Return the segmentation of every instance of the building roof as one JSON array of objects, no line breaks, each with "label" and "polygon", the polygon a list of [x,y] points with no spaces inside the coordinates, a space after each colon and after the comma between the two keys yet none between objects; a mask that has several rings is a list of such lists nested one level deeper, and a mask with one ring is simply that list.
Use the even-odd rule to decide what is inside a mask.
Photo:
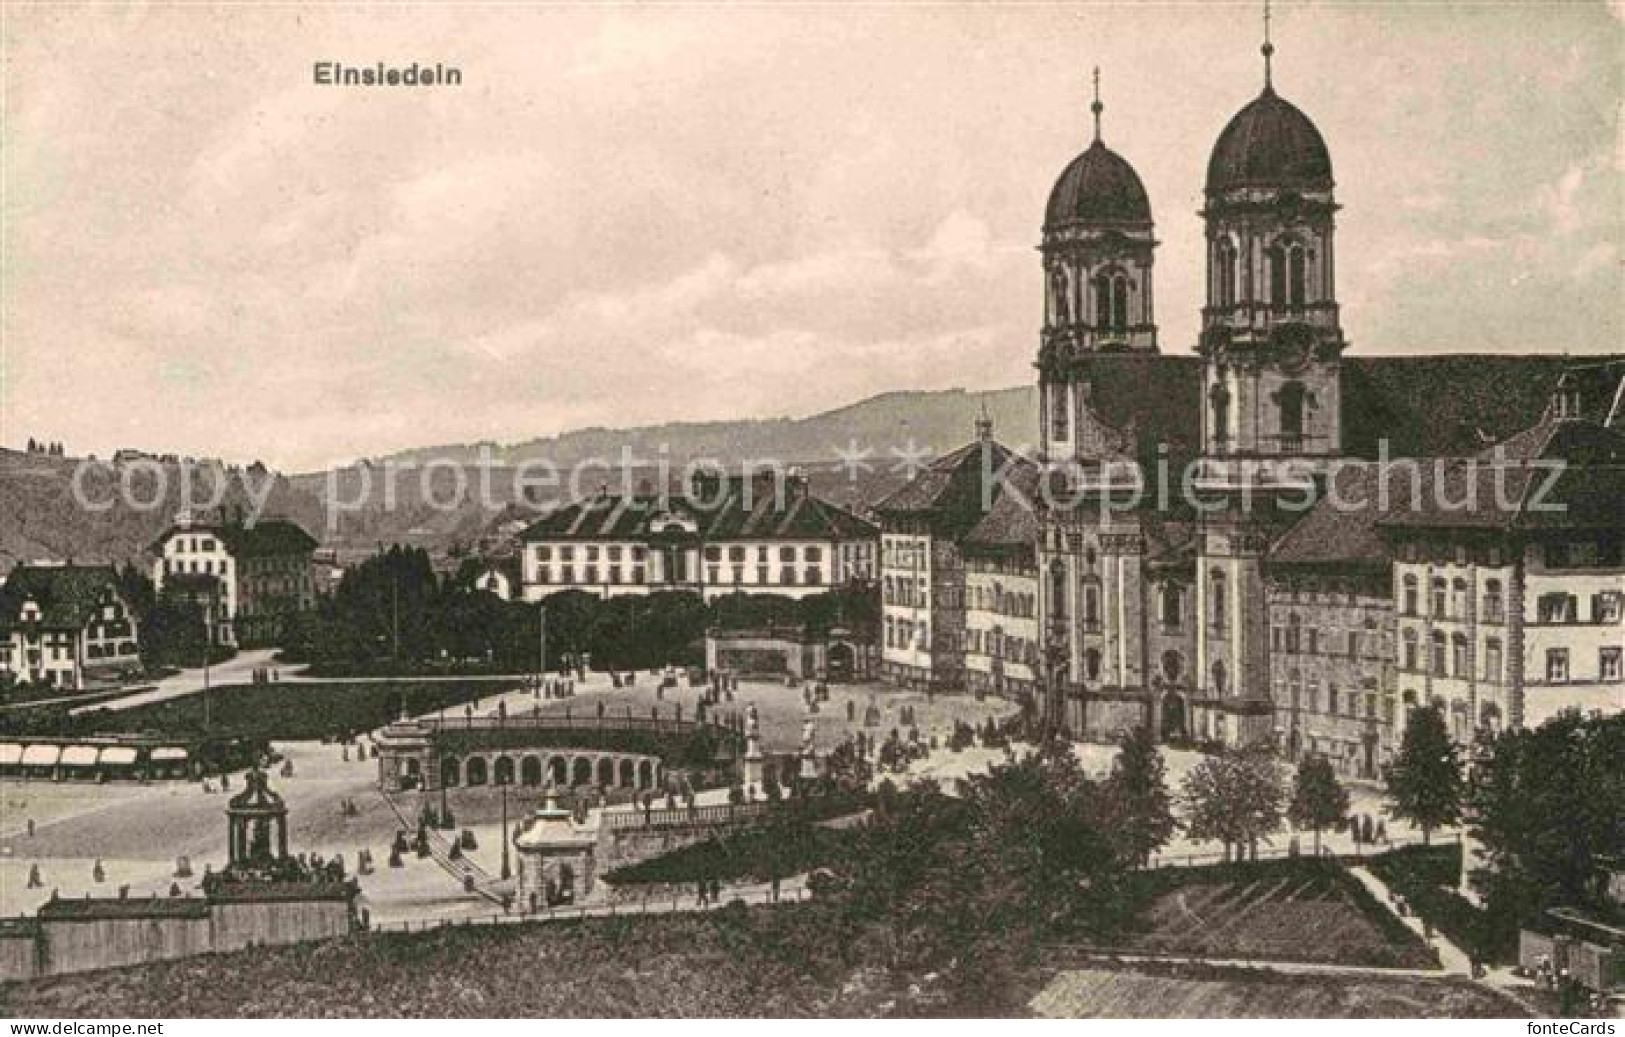
[{"label": "building roof", "polygon": [[[1544,420],[1473,457],[1426,458],[1385,466],[1374,463],[1344,463],[1333,470],[1332,478],[1319,502],[1272,545],[1265,563],[1271,568],[1337,566],[1383,567],[1390,557],[1383,534],[1444,528],[1492,530],[1625,529],[1625,436],[1588,422]],[[1552,461],[1563,461],[1567,467],[1548,487]]]},{"label": "building roof", "polygon": [[318,541],[295,522],[280,518],[269,518],[253,521],[201,524],[197,523],[172,525],[154,542],[153,551],[161,551],[162,547],[172,536],[189,534],[212,535],[220,539],[230,554],[236,557],[268,557],[311,553],[318,545]]},{"label": "building roof", "polygon": [[1269,566],[1386,565],[1389,557],[1377,528],[1380,519],[1403,510],[1409,501],[1410,481],[1393,472],[1384,494],[1380,467],[1373,462],[1345,463],[1334,468],[1322,498],[1272,546],[1266,559]]},{"label": "building roof", "polygon": [[[1460,354],[1425,357],[1345,357],[1342,362],[1343,449],[1347,457],[1378,458],[1380,442],[1387,439],[1389,456],[1468,456],[1531,426],[1542,419],[1559,378],[1576,365],[1596,373],[1589,375],[1601,384],[1611,372],[1616,390],[1625,378],[1625,356],[1612,356],[1577,365],[1567,357],[1546,355]],[[1593,398],[1605,396],[1604,388],[1592,388]]]},{"label": "building roof", "polygon": [[1047,204],[1044,225],[1047,230],[1070,224],[1126,225],[1149,228],[1152,222],[1149,200],[1140,178],[1131,165],[1097,138],[1090,147],[1077,156],[1065,169],[1052,190]]},{"label": "building roof", "polygon": [[745,479],[732,478],[715,493],[695,493],[686,497],[649,494],[617,495],[601,493],[558,508],[530,525],[520,536],[521,541],[585,540],[624,541],[645,540],[668,520],[693,526],[695,534],[703,540],[850,540],[876,537],[876,527],[845,509],[807,493],[804,483],[792,479],[778,492],[771,484],[751,486]]},{"label": "building roof", "polygon": [[1379,518],[1380,528],[1393,531],[1438,528],[1539,531],[1587,529],[1625,530],[1625,435],[1588,421],[1545,418],[1534,426],[1473,457],[1436,459],[1418,466],[1420,497],[1411,505]]},{"label": "building roof", "polygon": [[[1566,357],[1547,355],[1458,354],[1414,357],[1344,357],[1341,364],[1342,455],[1355,460],[1389,457],[1468,457],[1541,422],[1559,379],[1570,374],[1580,387],[1583,417],[1600,424],[1612,411],[1616,428],[1625,428],[1625,356],[1606,356],[1578,363]],[[1118,436],[1108,437],[1099,460],[1135,456],[1153,460],[1161,448],[1175,465],[1200,453],[1202,359],[1192,355],[1102,354],[1077,357],[1067,362],[1088,388],[1087,408]]]},{"label": "building roof", "polygon": [[1038,534],[1037,500],[1035,496],[1040,479],[1040,472],[1036,465],[1022,465],[1008,478],[1009,490],[1000,494],[993,506],[964,538],[963,547],[967,554],[1001,554],[1018,553],[1033,556]]},{"label": "building roof", "polygon": [[1579,395],[1580,415],[1586,419],[1609,428],[1625,430],[1625,357],[1607,357],[1592,361],[1572,362],[1566,365],[1558,386],[1571,388]]},{"label": "building roof", "polygon": [[0,589],[0,628],[17,624],[24,603],[31,600],[37,603],[41,611],[40,626],[45,628],[81,630],[89,622],[98,607],[110,595],[118,597],[117,576],[111,566],[48,565],[23,564],[13,569]]},{"label": "building roof", "polygon": [[1013,478],[1021,469],[1035,467],[1032,462],[989,437],[981,438],[930,462],[901,487],[878,503],[874,509],[887,521],[910,519],[928,522],[948,536],[962,536],[978,523],[1002,495],[999,481]]},{"label": "building roof", "polygon": [[1121,434],[1109,451],[1110,457],[1154,461],[1162,448],[1173,462],[1196,457],[1201,451],[1201,393],[1203,361],[1197,356],[1166,356],[1155,354],[1110,354],[1090,356],[1079,362],[1088,393],[1083,405],[1103,423]]},{"label": "building roof", "polygon": [[1327,147],[1317,127],[1301,110],[1275,93],[1267,84],[1260,96],[1240,110],[1219,135],[1209,161],[1206,190],[1211,194],[1241,187],[1271,187],[1324,190],[1333,187],[1332,165]]}]

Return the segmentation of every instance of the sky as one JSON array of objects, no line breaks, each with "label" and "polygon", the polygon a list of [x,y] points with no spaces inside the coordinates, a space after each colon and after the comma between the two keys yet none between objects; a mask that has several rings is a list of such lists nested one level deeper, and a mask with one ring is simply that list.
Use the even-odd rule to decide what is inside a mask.
[{"label": "sky", "polygon": [[[61,439],[73,455],[133,446],[306,470],[420,445],[525,439],[575,428],[738,417],[804,416],[887,390],[1002,387],[1030,383],[1042,307],[1037,245],[1045,198],[1064,165],[1089,142],[1089,71],[1101,67],[1105,141],[1139,169],[1157,220],[1158,323],[1164,353],[1192,349],[1201,303],[1201,178],[1218,131],[1262,87],[1259,5],[1132,3],[1003,5],[839,5],[7,6],[0,156],[0,444]],[[1616,350],[1624,337],[1621,8],[1589,3],[1284,3],[1274,8],[1275,86],[1317,122],[1331,149],[1339,203],[1337,286],[1352,354]],[[464,76],[458,87],[349,89],[313,83],[316,61],[454,64]]]}]

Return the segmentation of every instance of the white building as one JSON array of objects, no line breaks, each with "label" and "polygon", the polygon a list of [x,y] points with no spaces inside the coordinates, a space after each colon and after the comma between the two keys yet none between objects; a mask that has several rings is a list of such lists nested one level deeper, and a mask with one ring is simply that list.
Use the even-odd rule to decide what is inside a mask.
[{"label": "white building", "polygon": [[138,623],[131,608],[121,595],[111,567],[45,563],[17,566],[0,587],[0,686],[12,681],[78,691],[96,677],[113,679],[140,668]]},{"label": "white building", "polygon": [[181,596],[202,606],[219,644],[265,644],[277,638],[286,615],[311,608],[315,602],[312,558],[318,542],[294,522],[284,519],[266,519],[254,522],[197,523],[184,513],[154,544],[153,582],[158,592]]},{"label": "white building", "polygon": [[687,496],[646,494],[622,496],[603,492],[567,505],[537,521],[521,534],[521,580],[524,600],[535,601],[562,590],[580,590],[606,597],[669,590],[690,590],[711,599],[728,593],[777,594],[800,598],[874,580],[877,535],[874,526],[844,509],[811,495],[801,477],[717,478],[697,477]]}]

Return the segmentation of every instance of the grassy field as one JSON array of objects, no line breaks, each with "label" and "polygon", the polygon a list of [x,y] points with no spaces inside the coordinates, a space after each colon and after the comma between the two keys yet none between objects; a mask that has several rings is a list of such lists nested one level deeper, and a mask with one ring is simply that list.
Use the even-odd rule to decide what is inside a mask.
[{"label": "grassy field", "polygon": [[842,999],[843,975],[818,973],[781,951],[780,936],[791,915],[735,910],[700,916],[686,915],[559,924],[449,928],[421,934],[360,936],[343,942],[218,955],[0,989],[0,1014],[27,1017],[393,1017],[796,1017],[832,1014],[873,1014],[877,1006]]},{"label": "grassy field", "polygon": [[[246,1017],[866,1017],[980,1014],[977,1005],[949,1005],[930,983],[891,982],[882,973],[852,966],[822,930],[815,904],[638,918],[600,919],[568,924],[453,927],[425,933],[363,935],[339,942],[249,951],[0,987],[0,1015],[41,1018]],[[1460,980],[1336,975],[1296,975],[1201,966],[1101,964],[1079,969],[1034,968],[1010,973],[1009,1005],[984,1011],[1071,1017],[1164,1018],[1219,1017],[1507,1017],[1524,1013],[1484,988]]]},{"label": "grassy field", "polygon": [[1152,876],[1153,897],[1143,917],[1142,932],[1121,945],[1125,952],[1189,955],[1227,959],[1257,959],[1370,966],[1426,968],[1437,964],[1431,952],[1335,863],[1301,859],[1204,868],[1166,869]]},{"label": "grassy field", "polygon": [[1030,1008],[1038,1016],[1066,1018],[1516,1018],[1526,1013],[1519,1007],[1491,991],[1463,979],[1433,979],[1347,975],[1286,975],[1258,970],[1183,966],[1165,968],[1105,967],[1061,971],[1033,1000]]}]

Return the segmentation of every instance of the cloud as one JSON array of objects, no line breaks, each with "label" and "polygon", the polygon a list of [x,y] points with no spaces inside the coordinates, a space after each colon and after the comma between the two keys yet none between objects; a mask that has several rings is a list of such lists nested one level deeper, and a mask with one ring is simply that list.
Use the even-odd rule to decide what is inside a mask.
[{"label": "cloud", "polygon": [[[1078,41],[1108,70],[1108,138],[1143,176],[1158,218],[1157,305],[1164,352],[1185,352],[1194,341],[1202,303],[1201,180],[1214,135],[1257,88],[1256,44],[1243,24],[1179,7],[1104,5],[1071,8],[553,7],[490,11],[259,7],[222,10],[203,23],[188,9],[18,9],[8,21],[4,354],[0,383],[0,442],[36,436],[103,453],[124,444],[300,465],[436,442],[521,439],[578,425],[807,412],[896,388],[1027,382],[1042,310],[1037,230],[1052,179],[1089,139]],[[1333,5],[1292,21],[1276,61],[1277,86],[1317,121],[1337,161],[1339,290],[1346,327],[1360,352],[1409,352],[1495,343],[1556,350],[1611,349],[1621,336],[1618,18],[1580,5],[1475,5],[1450,12]],[[452,60],[465,69],[464,88],[406,93],[313,87],[309,67],[314,60]],[[61,407],[61,385],[87,404]]]}]

